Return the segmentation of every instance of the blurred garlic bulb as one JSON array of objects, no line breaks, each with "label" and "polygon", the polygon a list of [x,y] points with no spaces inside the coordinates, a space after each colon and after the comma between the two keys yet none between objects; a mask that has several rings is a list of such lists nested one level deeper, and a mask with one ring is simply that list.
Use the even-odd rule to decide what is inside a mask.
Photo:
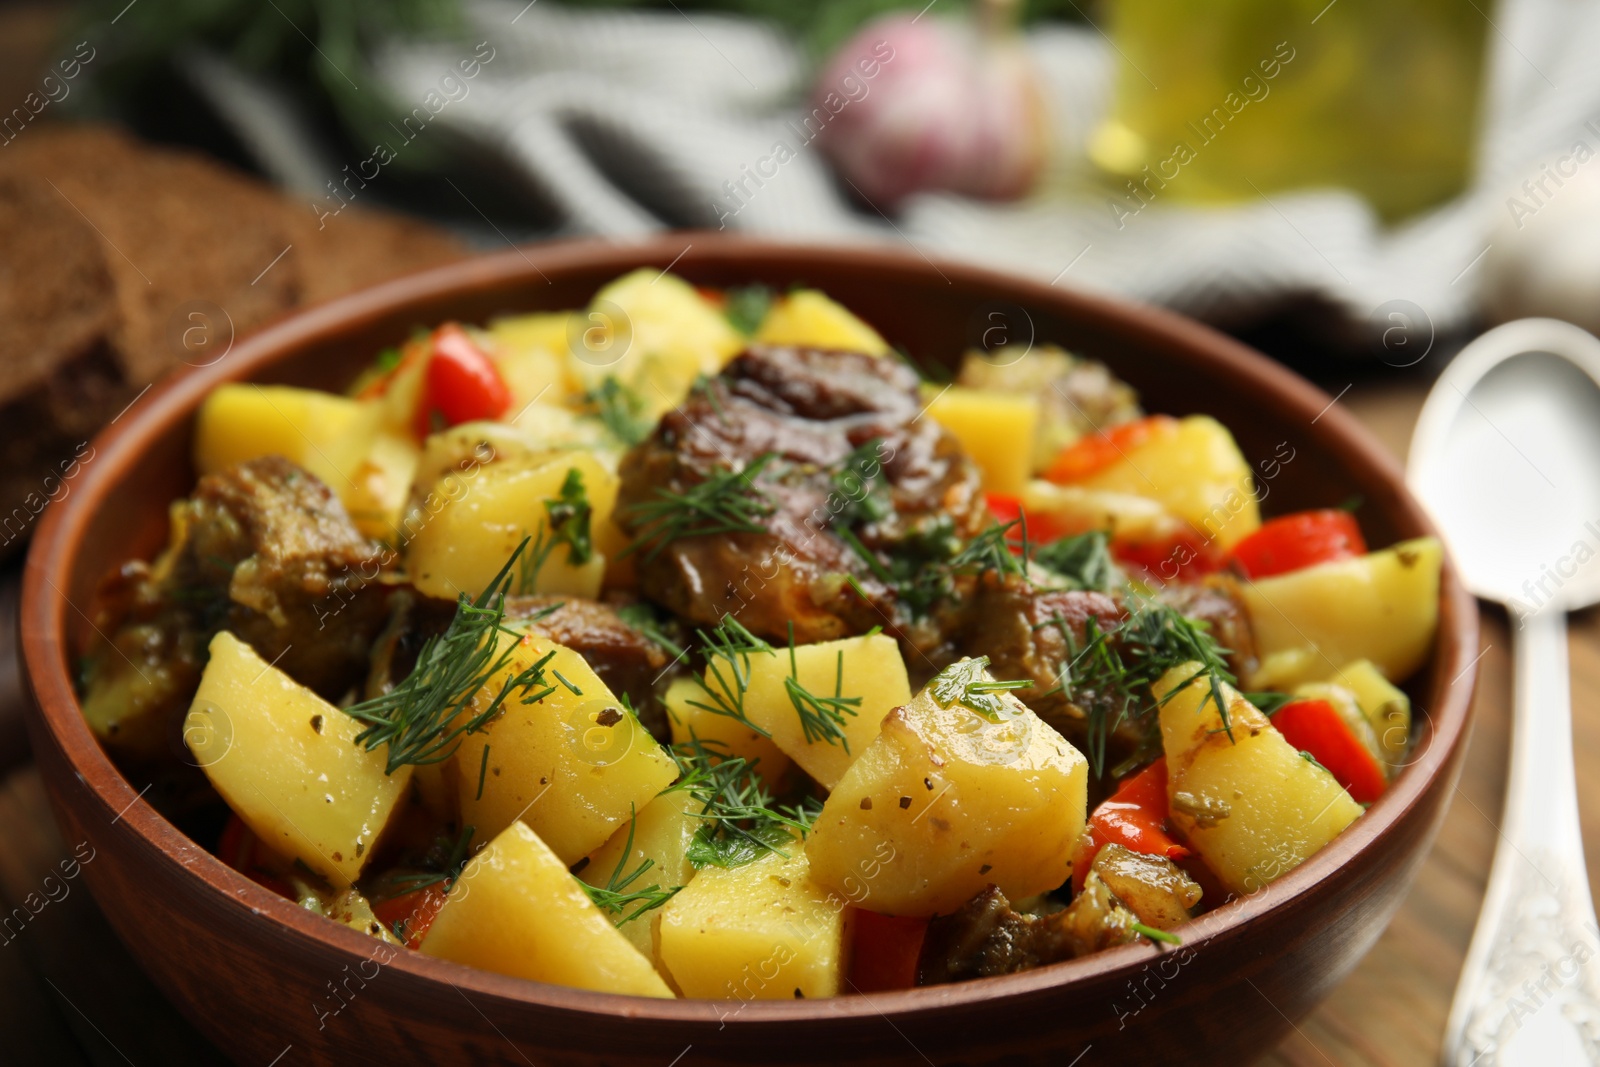
[{"label": "blurred garlic bulb", "polygon": [[1482,291],[1486,310],[1496,322],[1531,316],[1554,316],[1600,334],[1600,158],[1584,143],[1581,148],[1542,163],[1497,206],[1499,221],[1489,237],[1489,249],[1484,258]]},{"label": "blurred garlic bulb", "polygon": [[1023,196],[1033,185],[1045,161],[1048,131],[1039,79],[1015,25],[1016,0],[981,0],[974,22],[891,13],[868,24],[828,62],[815,85],[808,125],[825,115],[817,140],[838,170],[871,204],[888,211],[914,191],[942,190],[993,200]]}]

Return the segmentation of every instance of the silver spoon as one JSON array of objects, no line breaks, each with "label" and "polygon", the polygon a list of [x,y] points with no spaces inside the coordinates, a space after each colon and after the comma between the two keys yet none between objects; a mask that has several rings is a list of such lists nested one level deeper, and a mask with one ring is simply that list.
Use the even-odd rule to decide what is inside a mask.
[{"label": "silver spoon", "polygon": [[1515,703],[1509,786],[1487,893],[1453,1001],[1442,1056],[1445,1067],[1556,1067],[1600,1063],[1600,939],[1584,861],[1575,788],[1565,614],[1600,601],[1600,341],[1575,326],[1549,319],[1527,319],[1493,329],[1462,351],[1444,372],[1423,407],[1410,450],[1407,482],[1439,523],[1468,587],[1479,597],[1505,604],[1514,623]]}]

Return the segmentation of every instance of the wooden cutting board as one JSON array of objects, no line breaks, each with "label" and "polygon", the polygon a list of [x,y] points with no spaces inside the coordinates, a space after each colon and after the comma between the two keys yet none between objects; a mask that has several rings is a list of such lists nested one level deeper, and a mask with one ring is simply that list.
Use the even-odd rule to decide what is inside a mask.
[{"label": "wooden cutting board", "polygon": [[[1504,613],[1485,610],[1474,732],[1455,803],[1409,897],[1372,952],[1345,983],[1262,1063],[1271,1067],[1432,1067],[1436,1062],[1451,993],[1471,935],[1497,838],[1509,743],[1510,637]],[[81,885],[70,885],[10,944],[0,944],[0,1026],[8,1062],[110,1065],[225,1062],[143,978]],[[0,897],[7,907],[40,889],[56,862],[70,851],[57,836],[35,771],[24,765],[0,785]],[[1577,769],[1591,883],[1600,889],[1600,655],[1600,616],[1590,613],[1573,619],[1571,651]],[[1341,400],[1402,458],[1427,383],[1355,386]],[[14,666],[11,608],[0,596],[0,689]],[[17,735],[7,730],[14,713],[0,695],[0,767],[16,757]],[[1276,1011],[1264,992],[1259,1011]]]}]

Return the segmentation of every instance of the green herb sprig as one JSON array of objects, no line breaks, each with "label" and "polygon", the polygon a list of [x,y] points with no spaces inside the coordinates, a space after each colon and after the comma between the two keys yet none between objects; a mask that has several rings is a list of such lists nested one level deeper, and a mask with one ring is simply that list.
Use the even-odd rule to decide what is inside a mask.
[{"label": "green herb sprig", "polygon": [[[680,885],[669,888],[656,884],[637,889],[631,888],[655,863],[651,858],[645,858],[630,872],[626,868],[632,854],[636,827],[636,812],[630,808],[629,830],[621,856],[604,886],[596,886],[580,881],[581,888],[600,909],[614,914],[613,924],[619,927],[665,904],[684,888]],[[629,907],[635,904],[639,906],[630,911]]]},{"label": "green herb sprig", "polygon": [[685,855],[697,869],[707,866],[736,868],[772,852],[787,856],[787,850],[809,831],[821,805],[811,800],[794,807],[778,807],[754,771],[757,762],[730,755],[722,744],[694,737],[673,747],[672,754],[681,771],[680,780],[668,789],[689,791],[702,806],[697,816],[706,822],[696,831]]},{"label": "green herb sprig", "polygon": [[704,480],[681,492],[657,487],[654,499],[635,503],[627,510],[636,527],[636,540],[622,551],[623,556],[643,548],[647,560],[655,558],[666,545],[683,538],[728,533],[761,533],[766,531],[759,521],[775,512],[776,504],[770,494],[755,485],[756,478],[777,456],[769,451],[753,459],[742,470],[720,469],[711,472]]},{"label": "green herb sprig", "polygon": [[512,663],[518,643],[498,641],[501,634],[518,640],[524,635],[504,625],[506,596],[512,569],[529,545],[526,537],[476,600],[460,594],[455,614],[444,633],[427,639],[410,674],[387,693],[346,707],[344,712],[366,726],[355,740],[369,751],[387,745],[386,773],[393,774],[403,766],[440,763],[454,754],[464,735],[485,729],[510,698],[532,705],[556,690],[544,677],[554,651],[505,679],[496,695],[479,709],[468,714],[476,694]]},{"label": "green herb sprig", "polygon": [[847,716],[854,718],[858,713],[862,700],[860,696],[846,697],[842,695],[843,657],[842,649],[837,653],[835,687],[832,696],[815,694],[799,681],[795,640],[792,621],[789,627],[789,649],[790,673],[784,680],[786,694],[800,719],[805,739],[809,743],[821,741],[842,746],[845,752],[849,753],[849,743],[844,731]]},{"label": "green herb sprig", "polygon": [[1000,680],[984,677],[990,662],[989,657],[983,656],[957,662],[942,670],[929,684],[934,701],[942,708],[947,709],[958,703],[994,722],[1001,722],[1012,709],[996,694],[1032,687],[1033,683],[1031,679]]},{"label": "green herb sprig", "polygon": [[752,679],[751,655],[776,655],[771,645],[751,632],[730,614],[724,616],[720,625],[711,631],[697,631],[706,665],[706,677],[698,681],[704,700],[688,700],[689,706],[714,714],[732,718],[764,737],[770,737],[769,731],[750,720],[746,714],[745,699]]},{"label": "green herb sprig", "polygon": [[608,376],[597,386],[582,394],[580,401],[599,422],[610,436],[625,447],[632,447],[641,443],[649,437],[654,427],[647,414],[644,402],[635,391],[617,379]]}]

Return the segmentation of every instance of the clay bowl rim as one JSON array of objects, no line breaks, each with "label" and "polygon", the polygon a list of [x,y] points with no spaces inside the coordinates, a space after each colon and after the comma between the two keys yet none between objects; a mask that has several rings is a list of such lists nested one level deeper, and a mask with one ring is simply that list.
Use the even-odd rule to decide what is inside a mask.
[{"label": "clay bowl rim", "polygon": [[[1285,418],[1302,417],[1322,427],[1314,436],[1355,474],[1383,481],[1393,491],[1390,511],[1406,526],[1437,535],[1427,515],[1406,489],[1400,467],[1351,415],[1313,384],[1217,331],[1173,312],[1051,286],[989,269],[885,249],[788,244],[700,234],[677,235],[627,245],[579,239],[492,254],[417,273],[295,312],[239,342],[225,359],[174,378],[151,391],[93,441],[95,462],[85,465],[71,495],[44,511],[26,560],[20,616],[23,659],[39,721],[107,814],[170,864],[184,868],[221,898],[240,923],[269,922],[284,937],[304,939],[352,964],[370,954],[371,939],[313,915],[233,871],[166,821],[119,772],[89,731],[74,693],[66,646],[69,577],[96,506],[149,445],[191,414],[208,391],[220,382],[246,379],[308,344],[359,321],[378,319],[422,299],[463,298],[481,288],[547,281],[550,274],[614,265],[614,276],[639,266],[737,266],[741,259],[789,269],[797,279],[836,267],[877,270],[1005,295],[1023,307],[1054,306],[1066,319],[1092,320],[1108,332],[1140,338],[1167,360],[1202,364],[1225,379],[1252,380],[1273,395]],[[1441,626],[1431,663],[1429,728],[1412,763],[1361,820],[1298,869],[1179,928],[1187,950],[1214,949],[1247,937],[1254,918],[1317,891],[1326,878],[1362,856],[1433,788],[1467,734],[1476,661],[1477,611],[1447,556],[1441,584]],[[742,1002],[740,1025],[916,1014],[1070,986],[1146,965],[1161,950],[1136,943],[1027,972],[912,990],[811,1000]],[[404,951],[390,965],[415,977],[510,1001],[605,1018],[617,1017],[680,1024],[721,1020],[721,1001],[652,999],[543,984]]]}]

